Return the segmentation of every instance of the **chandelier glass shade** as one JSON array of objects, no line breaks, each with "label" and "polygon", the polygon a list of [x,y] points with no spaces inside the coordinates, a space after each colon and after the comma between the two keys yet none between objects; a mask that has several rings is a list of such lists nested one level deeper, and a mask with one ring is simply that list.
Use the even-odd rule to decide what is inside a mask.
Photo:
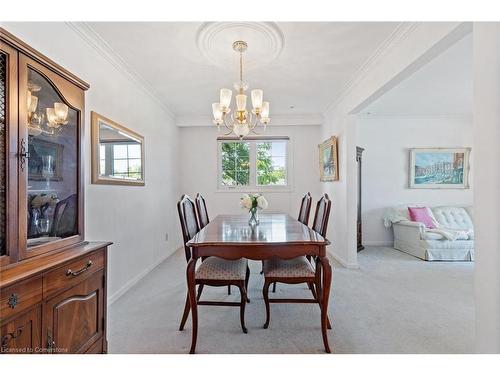
[{"label": "chandelier glass shade", "polygon": [[43,133],[46,135],[56,135],[62,130],[62,126],[68,124],[68,116],[69,108],[66,104],[58,102],[54,102],[52,107],[45,108],[45,112],[39,108],[39,98],[32,93],[42,90],[40,86],[29,82],[28,84],[27,99],[28,123],[28,133],[33,136],[37,136]]},{"label": "chandelier glass shade", "polygon": [[235,100],[236,108],[232,113],[231,108],[231,101],[233,94],[232,90],[227,88],[220,89],[220,93],[219,102],[212,104],[213,122],[220,129],[221,125],[225,127],[227,131],[224,135],[229,135],[233,133],[241,139],[250,133],[256,133],[255,129],[260,125],[265,129],[270,122],[269,113],[269,102],[263,101],[263,89],[255,89],[251,90],[251,98],[252,108],[249,112],[247,108],[247,97],[246,93],[248,86],[243,80],[243,54],[248,47],[246,42],[242,41],[235,41],[233,44],[233,50],[239,53],[240,57],[240,80],[233,85],[236,91]]}]

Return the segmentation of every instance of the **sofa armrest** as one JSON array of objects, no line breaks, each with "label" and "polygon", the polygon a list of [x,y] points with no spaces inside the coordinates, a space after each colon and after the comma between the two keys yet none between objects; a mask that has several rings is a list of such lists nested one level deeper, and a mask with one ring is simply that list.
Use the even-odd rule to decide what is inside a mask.
[{"label": "sofa armrest", "polygon": [[401,225],[410,227],[425,228],[425,226],[423,223],[406,220],[403,220],[393,224],[396,225]]},{"label": "sofa armrest", "polygon": [[394,238],[398,240],[409,241],[413,241],[420,240],[424,230],[425,226],[424,224],[417,222],[408,221],[404,220],[406,221],[401,221],[393,224],[394,234]]}]

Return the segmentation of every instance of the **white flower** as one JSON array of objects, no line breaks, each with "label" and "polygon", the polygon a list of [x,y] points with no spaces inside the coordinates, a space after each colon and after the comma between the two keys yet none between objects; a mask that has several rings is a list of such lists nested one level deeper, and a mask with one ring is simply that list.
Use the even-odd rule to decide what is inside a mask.
[{"label": "white flower", "polygon": [[241,208],[250,209],[252,206],[252,199],[248,194],[244,194],[240,199],[240,205],[243,207]]},{"label": "white flower", "polygon": [[267,209],[268,207],[268,203],[264,196],[263,197],[262,195],[257,197],[257,204],[260,209]]}]

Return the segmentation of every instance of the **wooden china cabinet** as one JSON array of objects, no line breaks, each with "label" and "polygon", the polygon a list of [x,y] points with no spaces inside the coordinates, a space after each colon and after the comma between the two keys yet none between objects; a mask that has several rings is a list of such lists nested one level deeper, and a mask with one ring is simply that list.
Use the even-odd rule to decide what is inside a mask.
[{"label": "wooden china cabinet", "polygon": [[109,242],[84,242],[84,176],[83,164],[84,98],[89,85],[4,30],[0,28],[0,323],[1,353],[105,353],[107,348],[106,325],[107,249]]}]

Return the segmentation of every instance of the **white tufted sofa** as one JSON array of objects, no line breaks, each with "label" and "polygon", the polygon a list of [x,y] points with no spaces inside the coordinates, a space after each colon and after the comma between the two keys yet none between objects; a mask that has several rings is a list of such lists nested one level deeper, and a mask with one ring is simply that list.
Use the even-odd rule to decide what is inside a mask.
[{"label": "white tufted sofa", "polygon": [[[442,235],[438,233],[426,232],[423,224],[407,220],[403,220],[393,224],[394,234],[394,248],[425,260],[432,261],[436,260],[447,261],[474,261],[474,239],[472,210],[468,207],[436,207],[431,209],[436,220],[442,227],[457,230],[469,231],[469,233],[461,236],[454,241],[448,240]],[[400,214],[404,214],[403,210]]]}]

